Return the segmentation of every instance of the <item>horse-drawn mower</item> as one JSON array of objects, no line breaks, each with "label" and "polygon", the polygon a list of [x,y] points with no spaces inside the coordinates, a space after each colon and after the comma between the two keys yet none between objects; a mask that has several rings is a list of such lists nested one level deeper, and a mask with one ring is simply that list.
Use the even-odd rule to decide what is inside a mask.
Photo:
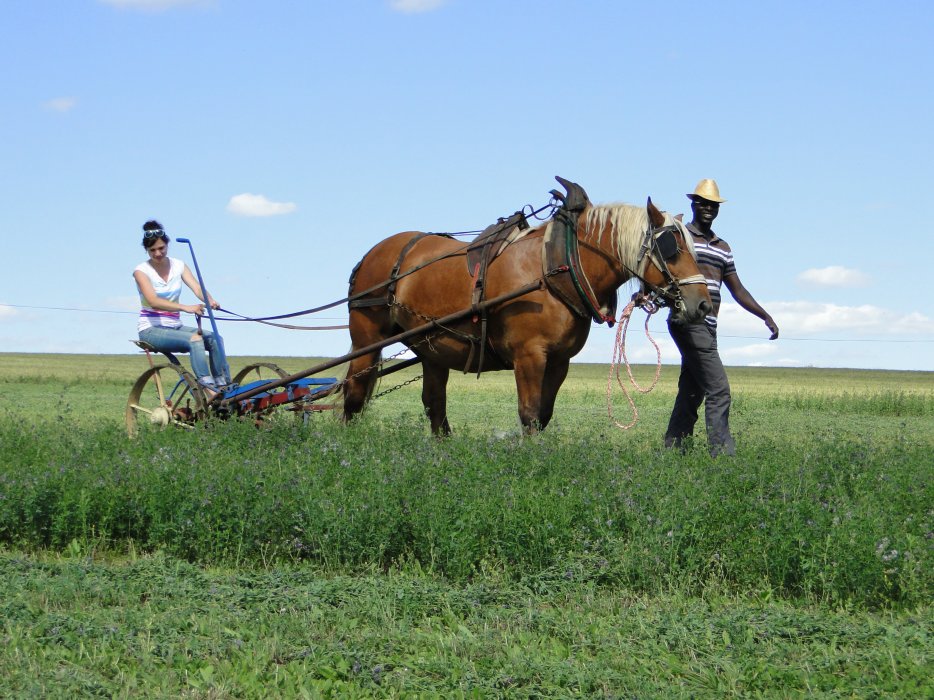
[{"label": "horse-drawn mower", "polygon": [[[612,324],[628,319],[634,305],[630,303],[619,320],[615,318],[618,287],[633,278],[640,280],[642,291],[637,297],[647,311],[668,304],[675,322],[701,323],[711,306],[705,280],[697,268],[692,240],[679,220],[657,209],[649,199],[645,207],[623,204],[593,206],[581,186],[557,177],[567,195],[551,190],[552,202],[526,215],[525,208],[494,223],[466,244],[454,240],[453,234],[399,233],[376,244],[352,271],[348,297],[316,309],[254,320],[261,322],[319,311],[347,302],[352,352],[291,375],[271,363],[251,364],[232,378],[224,356],[226,385],[210,398],[175,358],[168,354],[168,363],[154,364],[151,348],[143,346],[150,363],[131,391],[126,410],[127,431],[133,436],[142,424],[191,426],[209,417],[261,416],[281,406],[307,412],[337,407],[320,401],[341,391],[343,419],[350,420],[372,397],[375,382],[382,376],[421,363],[423,380],[422,400],[434,433],[450,432],[446,414],[446,386],[450,369],[474,373],[507,369],[515,372],[521,424],[528,432],[544,428],[551,418],[556,395],[567,374],[570,359],[584,347],[592,322]],[[391,364],[384,362],[381,350],[398,342],[407,346],[416,357]],[[348,367],[345,379],[312,377],[346,363]],[[527,220],[548,209],[547,223],[533,228]],[[205,289],[190,240],[179,238],[189,245],[201,288]],[[207,311],[214,334],[219,337],[213,312],[208,304]]]}]

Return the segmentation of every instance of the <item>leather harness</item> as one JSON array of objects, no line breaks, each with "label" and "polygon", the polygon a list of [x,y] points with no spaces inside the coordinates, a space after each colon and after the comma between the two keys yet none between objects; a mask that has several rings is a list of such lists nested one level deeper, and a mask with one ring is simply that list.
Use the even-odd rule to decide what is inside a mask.
[{"label": "leather harness", "polygon": [[[543,277],[547,286],[575,315],[614,326],[618,297],[614,294],[606,306],[601,306],[581,266],[577,225],[580,214],[590,203],[582,189],[575,184],[556,178],[567,188],[571,185],[568,199],[553,190],[552,194],[561,201],[544,233],[542,255]],[[477,374],[482,373],[484,356],[487,351],[495,352],[487,337],[488,305],[483,304],[487,271],[492,261],[531,227],[521,210],[508,217],[500,219],[486,229],[466,247],[467,270],[473,281],[470,303],[473,323],[480,323],[479,336],[448,330],[470,343],[470,352],[463,372],[467,374],[478,350]],[[647,230],[638,263],[648,257],[659,267],[667,283],[665,288],[652,288],[656,297],[678,304],[684,304],[679,285],[705,282],[702,275],[681,279],[675,278],[666,264],[667,256],[660,249],[660,237],[673,230],[674,225]],[[398,280],[441,259],[436,258],[402,272],[403,261],[415,245],[424,237],[445,234],[419,233],[409,240],[400,252],[385,285],[386,294],[378,297],[352,298],[349,302],[349,309],[379,306],[391,306],[396,303],[394,294]],[[366,255],[351,272],[350,285],[352,290],[356,275]],[[633,275],[642,279],[638,272],[630,270]],[[505,367],[509,364],[498,358]]]},{"label": "leather harness", "polygon": [[[479,356],[477,362],[477,376],[482,372],[484,356],[487,349],[487,328],[488,314],[486,308],[481,309],[480,305],[484,298],[486,281],[486,273],[490,263],[505,250],[508,245],[522,236],[530,227],[525,215],[520,210],[507,218],[500,218],[497,222],[488,227],[473,241],[469,245],[467,251],[467,267],[473,281],[471,300],[472,319],[474,323],[480,322],[480,335],[478,343],[472,336],[470,340],[470,350],[464,372],[468,370],[479,346]],[[488,349],[495,354],[495,350],[492,346]]]},{"label": "leather harness", "polygon": [[556,296],[564,302],[575,315],[584,318],[590,317],[597,323],[606,322],[610,327],[614,326],[617,299],[615,294],[611,299],[605,313],[601,308],[595,294],[581,267],[577,223],[580,211],[570,211],[563,205],[555,212],[552,223],[546,228],[542,253],[543,269],[547,286]]}]

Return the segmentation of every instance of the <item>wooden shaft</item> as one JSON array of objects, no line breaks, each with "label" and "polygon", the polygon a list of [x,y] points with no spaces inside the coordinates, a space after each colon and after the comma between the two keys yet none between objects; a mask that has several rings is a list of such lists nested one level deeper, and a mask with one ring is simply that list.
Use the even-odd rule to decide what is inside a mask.
[{"label": "wooden shaft", "polygon": [[379,350],[395,343],[400,342],[424,333],[435,327],[446,325],[488,308],[505,302],[541,288],[543,281],[539,280],[506,294],[484,301],[475,308],[468,308],[448,315],[362,348],[343,356],[321,363],[303,371],[263,385],[220,402],[221,406],[248,399],[260,393],[284,386],[290,383],[334,367]]}]

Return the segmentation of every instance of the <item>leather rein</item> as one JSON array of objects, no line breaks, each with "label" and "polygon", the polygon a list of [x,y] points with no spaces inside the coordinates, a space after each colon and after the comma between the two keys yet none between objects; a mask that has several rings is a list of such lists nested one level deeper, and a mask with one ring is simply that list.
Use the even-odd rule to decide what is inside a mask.
[{"label": "leather rein", "polygon": [[[641,281],[643,297],[646,301],[658,306],[669,305],[685,311],[686,306],[681,290],[681,286],[693,284],[706,284],[706,279],[701,273],[680,278],[672,273],[660,246],[660,238],[666,234],[682,233],[682,238],[685,234],[675,224],[648,229],[645,233],[637,262],[638,271],[633,270],[616,258],[581,240],[581,245],[619,264],[632,276]],[[581,298],[594,320],[599,323],[606,322],[612,326],[616,320],[602,313],[599,309],[589,283],[583,270],[571,265],[569,271]],[[664,286],[653,285],[645,279],[644,272],[649,261],[655,264],[665,279]],[[683,249],[679,246],[674,253],[680,253]]]},{"label": "leather rein", "polygon": [[[648,297],[657,304],[664,305],[671,305],[683,311],[687,309],[681,290],[682,286],[694,284],[706,284],[706,279],[703,274],[696,274],[681,278],[676,277],[671,271],[666,260],[671,259],[672,255],[665,256],[661,249],[660,240],[663,235],[670,232],[672,236],[679,232],[684,236],[690,235],[674,224],[647,230],[637,263],[647,262],[639,267],[643,272],[649,260],[659,269],[665,280],[665,287],[660,287],[648,283],[642,275],[636,274],[643,284],[643,291],[649,290]],[[684,250],[678,246],[674,254],[680,254]]]}]

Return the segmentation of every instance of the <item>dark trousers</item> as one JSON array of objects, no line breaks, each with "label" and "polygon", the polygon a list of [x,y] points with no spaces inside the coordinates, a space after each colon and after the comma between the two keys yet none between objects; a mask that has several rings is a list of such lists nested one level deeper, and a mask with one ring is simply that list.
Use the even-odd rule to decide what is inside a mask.
[{"label": "dark trousers", "polygon": [[678,347],[682,357],[681,371],[678,384],[678,392],[665,436],[666,447],[681,446],[683,439],[692,435],[697,420],[699,406],[705,402],[705,419],[708,443],[712,457],[719,454],[734,455],[735,445],[729,427],[729,416],[731,397],[729,382],[717,348],[716,330],[703,323],[682,325],[669,323],[669,332]]}]

